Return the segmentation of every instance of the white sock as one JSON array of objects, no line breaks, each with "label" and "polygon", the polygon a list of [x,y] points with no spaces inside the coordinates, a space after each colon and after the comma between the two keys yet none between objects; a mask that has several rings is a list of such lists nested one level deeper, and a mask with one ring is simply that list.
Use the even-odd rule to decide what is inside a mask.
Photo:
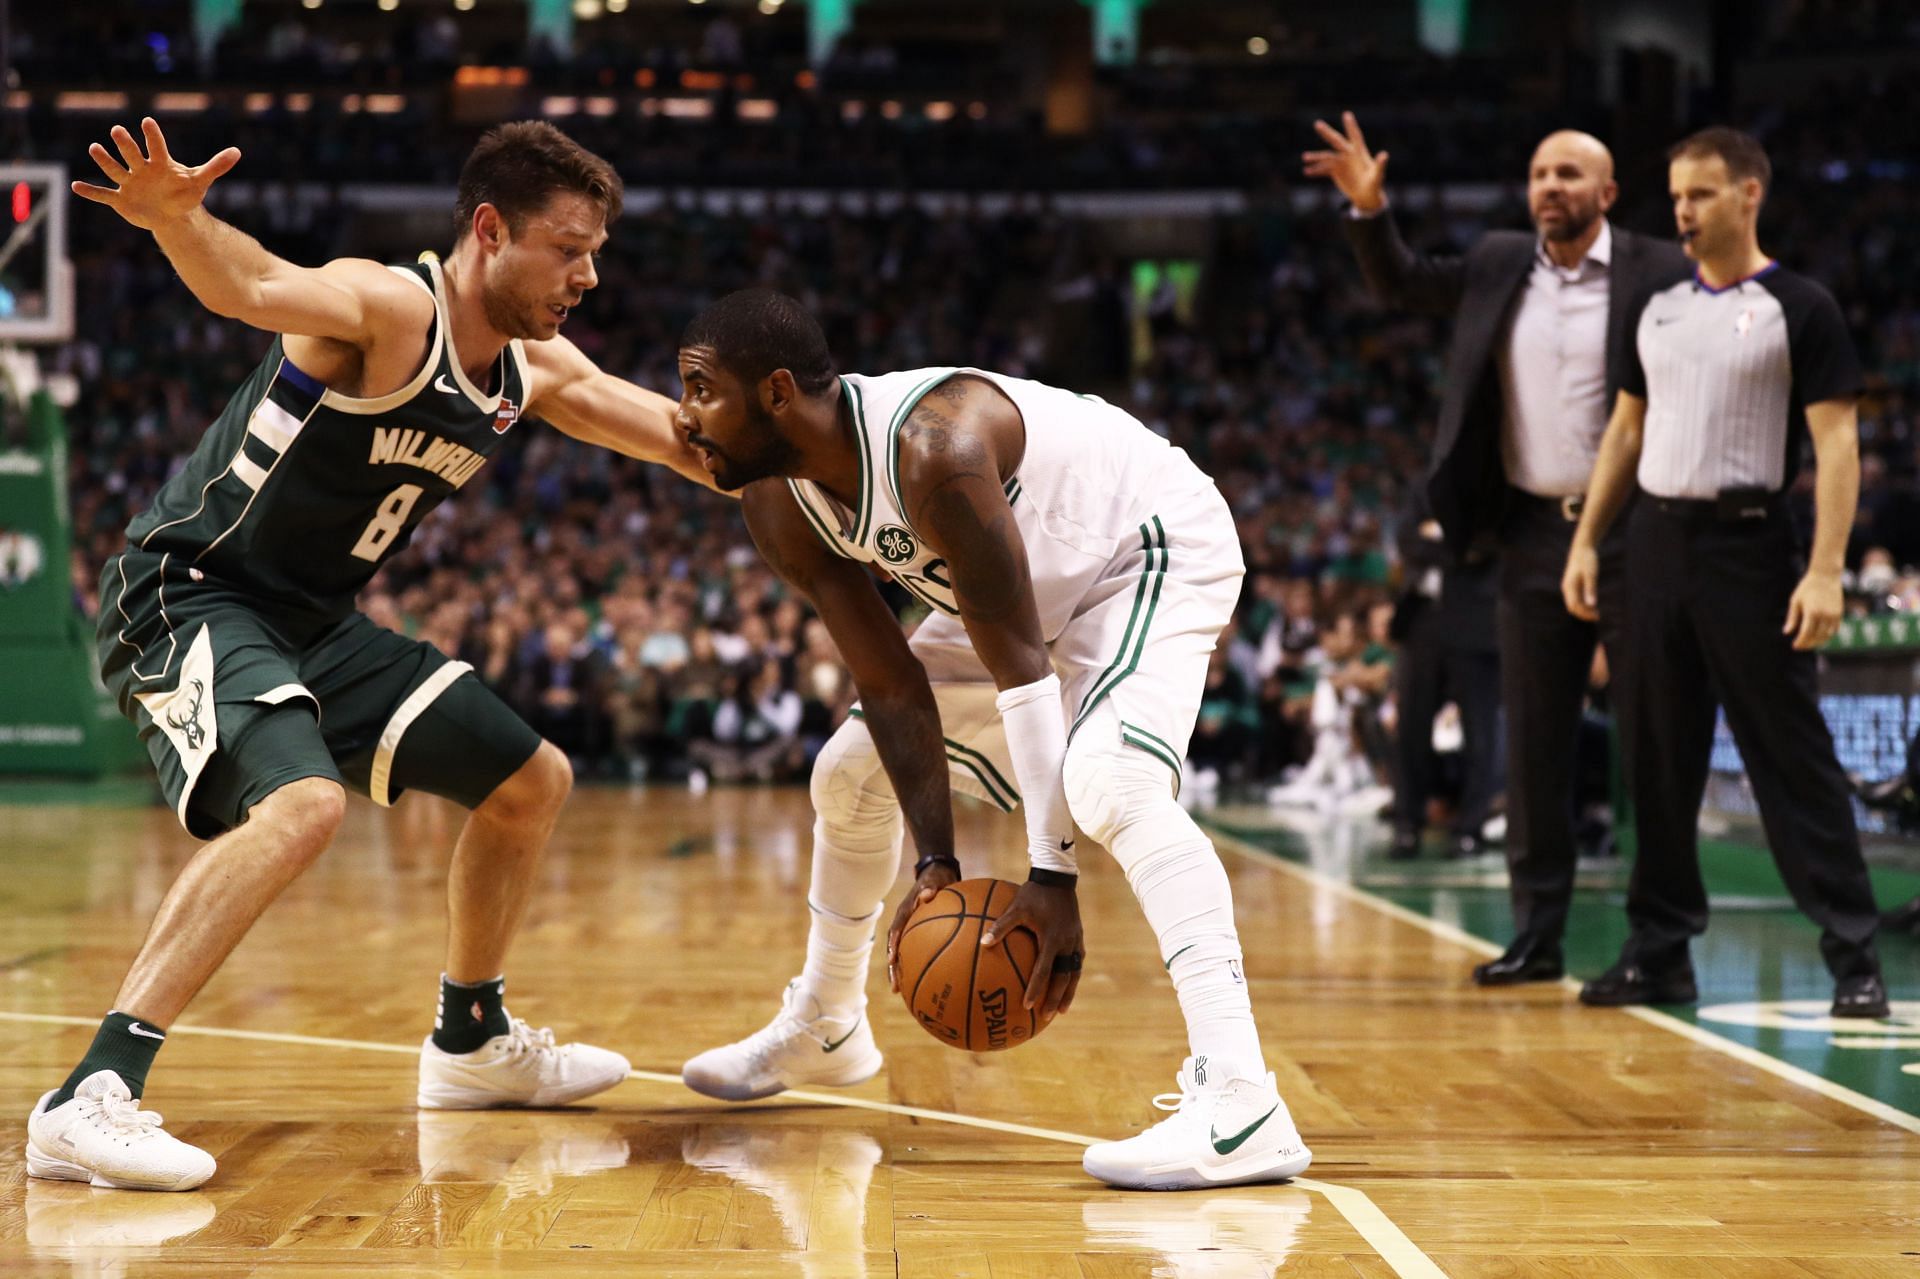
[{"label": "white sock", "polygon": [[823,1012],[834,1016],[857,1013],[864,1006],[866,981],[880,907],[859,918],[850,918],[809,902],[811,922],[805,965],[801,975],[801,990],[817,1000]]},{"label": "white sock", "polygon": [[[1129,880],[1156,936],[1187,1025],[1190,1053],[1207,1057],[1220,1079],[1241,1078],[1264,1081],[1267,1071],[1244,976],[1227,875],[1209,840],[1187,814],[1170,801],[1146,820],[1133,822],[1115,835],[1113,853],[1127,869]],[[1160,846],[1142,854],[1128,846],[1138,839],[1152,839]]]},{"label": "white sock", "polygon": [[865,987],[876,927],[885,906],[885,895],[898,874],[903,823],[890,795],[864,794],[832,823],[816,819],[808,901],[811,919],[806,961],[801,976],[801,990],[818,1001],[823,1012],[838,1017],[857,1015],[865,1006]]}]

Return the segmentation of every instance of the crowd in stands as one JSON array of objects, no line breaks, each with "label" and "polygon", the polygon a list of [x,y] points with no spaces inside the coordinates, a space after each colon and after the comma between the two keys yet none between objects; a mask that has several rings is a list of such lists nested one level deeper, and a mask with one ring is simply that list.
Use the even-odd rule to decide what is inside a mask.
[{"label": "crowd in stands", "polygon": [[[1238,517],[1249,568],[1240,610],[1211,671],[1193,751],[1195,773],[1228,782],[1271,781],[1308,762],[1316,747],[1315,689],[1331,674],[1342,689],[1384,687],[1386,614],[1399,573],[1394,535],[1426,454],[1444,326],[1381,311],[1368,300],[1329,199],[1297,200],[1292,177],[1307,128],[1288,134],[1266,124],[1260,146],[1238,156],[1248,212],[1218,218],[1208,233],[1196,292],[1135,287],[1133,265],[1109,252],[1100,225],[1032,203],[1007,212],[717,214],[668,208],[629,215],[615,227],[593,291],[566,332],[606,369],[676,396],[675,338],[703,302],[750,283],[797,294],[821,316],[842,368],[871,372],[933,364],[974,364],[1102,393],[1190,452],[1218,481]],[[850,680],[820,622],[760,564],[733,503],[657,469],[580,445],[529,421],[466,490],[435,513],[361,600],[374,619],[455,652],[591,774],[695,779],[796,778],[854,699]],[[1781,178],[1762,230],[1767,243],[1842,299],[1874,381],[1861,415],[1864,459],[1860,526],[1851,558],[1877,607],[1919,605],[1920,473],[1920,264],[1900,247],[1920,233],[1920,195],[1884,166],[1906,164],[1904,131],[1850,126],[1814,142],[1820,115],[1763,120]],[[202,311],[145,236],[84,205],[72,215],[81,333],[50,362],[77,375],[83,395],[72,411],[76,590],[91,609],[98,566],[263,352],[268,338]],[[233,120],[251,164],[312,162],[312,177],[368,179],[404,166],[414,180],[451,180],[465,143],[422,143],[431,121],[307,118],[294,133]],[[1426,247],[1464,246],[1485,227],[1525,225],[1517,194],[1491,209],[1405,207],[1402,227]],[[302,216],[237,218],[288,258],[314,263],[344,251],[341,220],[305,207]],[[571,130],[635,170],[656,155],[621,123]],[[1421,180],[1447,176],[1449,160],[1425,161],[1390,113],[1369,128]],[[1633,192],[1621,215],[1642,230],[1665,226],[1662,191]],[[1846,106],[1889,118],[1911,100],[1909,90],[1889,85]],[[1523,150],[1550,119],[1500,122],[1503,152]],[[1123,133],[1076,145],[1138,158]],[[81,122],[56,130],[70,163],[82,153]],[[1368,724],[1389,728],[1391,709],[1371,697]],[[911,599],[889,596],[911,626]],[[875,148],[907,151],[870,132]]]}]

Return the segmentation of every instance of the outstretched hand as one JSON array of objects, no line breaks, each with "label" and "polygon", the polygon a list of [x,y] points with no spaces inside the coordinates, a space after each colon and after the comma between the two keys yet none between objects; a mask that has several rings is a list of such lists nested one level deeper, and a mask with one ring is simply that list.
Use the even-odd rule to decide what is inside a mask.
[{"label": "outstretched hand", "polygon": [[1303,171],[1308,177],[1328,177],[1359,212],[1372,213],[1385,205],[1384,178],[1390,155],[1385,151],[1371,153],[1354,114],[1349,110],[1342,115],[1344,133],[1321,120],[1314,121],[1315,130],[1331,149],[1303,152]]},{"label": "outstretched hand", "polygon": [[71,190],[77,196],[110,207],[131,224],[151,232],[190,213],[201,204],[210,185],[233,168],[242,156],[238,148],[228,147],[199,166],[184,165],[171,157],[158,123],[149,116],[141,121],[146,151],[124,126],[114,125],[109,134],[118,152],[118,160],[99,142],[89,146],[89,153],[113,187],[104,187],[78,181],[71,182]]}]

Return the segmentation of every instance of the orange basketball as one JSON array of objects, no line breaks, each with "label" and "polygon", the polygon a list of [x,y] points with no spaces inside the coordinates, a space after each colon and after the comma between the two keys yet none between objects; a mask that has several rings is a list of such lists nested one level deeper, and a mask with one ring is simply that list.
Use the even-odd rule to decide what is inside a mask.
[{"label": "orange basketball", "polygon": [[965,879],[945,888],[913,912],[903,931],[896,956],[901,993],[914,1019],[940,1042],[962,1050],[982,1052],[1018,1047],[1038,1034],[1049,1022],[1021,1005],[1038,951],[1037,937],[1021,926],[990,948],[978,944],[982,929],[1012,903],[1017,886],[997,879]]}]

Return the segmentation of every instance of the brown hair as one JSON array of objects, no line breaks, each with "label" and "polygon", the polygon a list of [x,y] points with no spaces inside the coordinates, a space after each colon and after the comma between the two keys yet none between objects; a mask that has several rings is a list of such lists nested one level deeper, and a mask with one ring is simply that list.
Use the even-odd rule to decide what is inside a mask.
[{"label": "brown hair", "polygon": [[1669,149],[1666,157],[1670,160],[1716,156],[1723,160],[1730,176],[1737,182],[1753,177],[1759,181],[1763,195],[1771,186],[1771,165],[1763,146],[1750,134],[1729,127],[1717,126],[1701,130],[1687,137]]},{"label": "brown hair", "polygon": [[521,121],[501,125],[485,133],[463,165],[457,187],[456,244],[470,232],[475,214],[481,204],[492,204],[516,234],[529,216],[543,208],[554,194],[565,191],[577,192],[601,204],[609,224],[619,217],[623,200],[623,184],[611,165],[545,121]]}]

